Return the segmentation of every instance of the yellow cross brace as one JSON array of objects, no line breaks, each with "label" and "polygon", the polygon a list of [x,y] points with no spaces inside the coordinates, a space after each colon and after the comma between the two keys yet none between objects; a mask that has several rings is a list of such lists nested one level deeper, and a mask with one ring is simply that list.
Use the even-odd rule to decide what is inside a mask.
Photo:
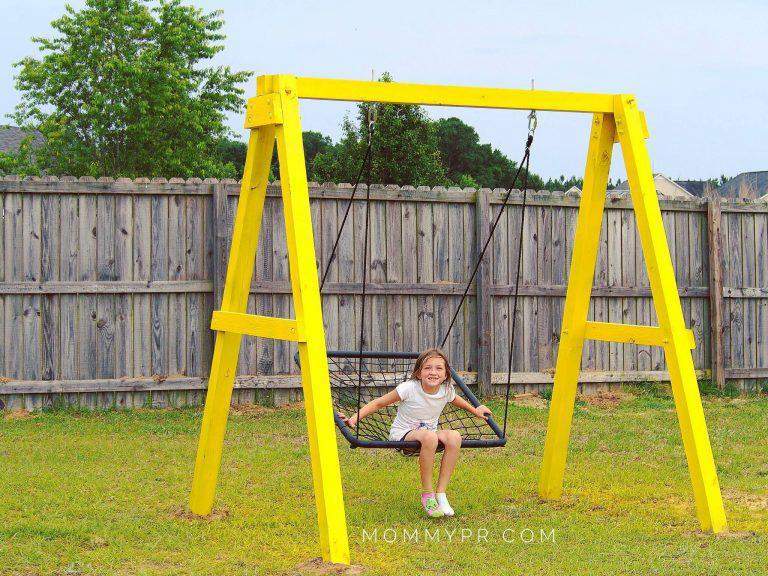
[{"label": "yellow cross brace", "polygon": [[[192,512],[206,516],[212,509],[231,394],[243,334],[298,342],[321,552],[325,561],[349,563],[349,550],[332,405],[299,112],[299,98],[312,99],[588,113],[592,114],[592,125],[563,317],[539,490],[544,499],[558,498],[561,494],[584,339],[592,339],[660,346],[664,349],[701,528],[718,533],[726,528],[725,515],[690,350],[695,346],[692,333],[685,325],[644,137],[648,136],[646,122],[633,96],[547,91],[370,82],[273,75],[257,78],[257,96],[248,100],[245,127],[251,130],[220,312],[214,312],[211,327],[217,331],[190,501]],[[587,321],[614,140],[620,142],[630,186],[630,191],[659,326],[636,326]],[[296,319],[270,318],[246,314],[268,177],[275,141],[278,150],[291,283]]]},{"label": "yellow cross brace", "polygon": [[[669,339],[663,329],[659,327],[634,325],[588,321],[585,325],[585,339],[653,346],[664,346],[669,343]],[[685,332],[690,350],[696,347],[693,331],[686,328]]]},{"label": "yellow cross brace", "polygon": [[227,332],[288,341],[302,342],[306,340],[303,330],[295,320],[221,311],[214,311],[211,323],[211,329],[216,331]]}]

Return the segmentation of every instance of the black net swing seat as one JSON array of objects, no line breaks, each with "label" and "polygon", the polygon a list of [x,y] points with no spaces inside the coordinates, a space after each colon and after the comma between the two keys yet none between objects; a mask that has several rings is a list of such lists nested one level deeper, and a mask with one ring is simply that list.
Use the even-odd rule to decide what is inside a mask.
[{"label": "black net swing seat", "polygon": [[[360,420],[357,426],[351,427],[345,423],[344,417],[353,415],[360,406],[394,389],[397,385],[410,378],[414,363],[419,354],[415,352],[366,351],[361,353],[357,351],[328,351],[328,357],[331,391],[334,408],[334,421],[341,432],[352,448],[387,448],[418,451],[421,443],[414,441],[393,441],[389,439],[390,428],[397,411],[397,405],[392,405],[377,411]],[[458,431],[462,437],[462,448],[483,448],[505,446],[506,439],[498,424],[490,417],[486,420],[477,417],[450,403],[442,411],[439,421],[439,429]],[[475,407],[482,405],[462,378],[452,368],[451,375],[456,393]]]}]

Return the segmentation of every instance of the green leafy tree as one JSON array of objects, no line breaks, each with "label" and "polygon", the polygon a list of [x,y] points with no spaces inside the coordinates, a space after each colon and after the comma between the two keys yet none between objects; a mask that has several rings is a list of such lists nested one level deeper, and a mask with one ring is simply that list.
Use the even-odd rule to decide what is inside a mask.
[{"label": "green leafy tree", "polygon": [[[444,185],[447,181],[441,160],[437,134],[434,123],[430,120],[422,107],[413,105],[371,104],[359,104],[355,121],[347,117],[342,124],[342,137],[339,143],[326,151],[318,154],[313,164],[312,178],[320,181],[351,182],[357,177],[367,144],[369,131],[368,120],[368,110],[375,110],[376,120],[372,148],[371,181],[378,183],[405,185]],[[385,73],[379,81],[392,82],[391,75]]]},{"label": "green leafy tree", "polygon": [[575,176],[566,179],[565,175],[561,175],[559,178],[555,179],[550,178],[544,183],[543,188],[544,189],[552,191],[564,191],[569,189],[574,186],[575,186],[581,189],[583,186],[583,178],[579,178]]},{"label": "green leafy tree", "polygon": [[[303,131],[302,136],[305,158],[306,169],[308,177],[312,180],[313,174],[313,165],[318,154],[322,153],[326,153],[333,148],[333,144],[332,139],[328,136],[316,131]],[[276,149],[272,159],[271,174],[270,179],[279,177],[279,161]]]},{"label": "green leafy tree", "polygon": [[[449,181],[453,184],[463,186],[468,182],[475,182],[475,187],[504,188],[510,187],[518,167],[517,163],[489,144],[480,144],[478,135],[475,129],[456,117],[446,118],[435,122],[442,161]],[[528,177],[528,188],[542,188],[543,180],[532,171]],[[522,173],[515,187],[522,187]]]},{"label": "green leafy tree", "polygon": [[247,144],[241,141],[232,139],[227,137],[223,137],[216,144],[215,155],[223,164],[232,166],[232,177],[237,178],[241,178],[244,168],[247,151]]},{"label": "green leafy tree", "polygon": [[224,123],[226,111],[243,111],[243,90],[237,86],[249,78],[249,72],[233,72],[226,66],[205,66],[223,47],[221,11],[207,13],[174,0],[151,3],[141,0],[86,0],[85,6],[77,11],[67,5],[65,14],[52,22],[55,38],[34,38],[42,58],[27,57],[17,63],[16,87],[23,96],[13,117],[21,127],[39,129],[46,141],[38,153],[41,164],[49,173],[79,175],[236,177],[235,165],[217,155],[217,145],[230,134]]}]

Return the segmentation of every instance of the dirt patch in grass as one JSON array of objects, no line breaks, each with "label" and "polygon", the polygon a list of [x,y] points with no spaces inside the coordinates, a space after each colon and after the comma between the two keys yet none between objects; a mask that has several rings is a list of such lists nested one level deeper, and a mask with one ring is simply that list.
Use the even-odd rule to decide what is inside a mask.
[{"label": "dirt patch in grass", "polygon": [[752,511],[764,510],[768,510],[768,494],[758,494],[739,491],[725,491],[723,494],[723,499],[729,501],[737,503]]},{"label": "dirt patch in grass", "polygon": [[240,415],[255,415],[268,414],[276,412],[278,408],[264,406],[257,404],[239,404],[231,407],[230,413]]},{"label": "dirt patch in grass", "polygon": [[289,410],[304,409],[304,402],[296,402],[294,403],[282,404],[279,406],[268,406],[257,404],[239,404],[231,407],[230,414],[247,415],[265,415],[283,412]]},{"label": "dirt patch in grass", "polygon": [[350,576],[364,574],[364,568],[359,565],[347,565],[335,563],[323,562],[321,558],[314,558],[297,566],[291,571],[286,573],[286,576],[315,576],[338,575]]},{"label": "dirt patch in grass", "polygon": [[[758,534],[753,531],[736,531],[728,530],[716,535],[716,537],[720,538],[724,538],[738,540],[749,540],[758,538]],[[708,532],[707,536],[712,536]]]},{"label": "dirt patch in grass", "polygon": [[13,410],[8,412],[4,414],[5,419],[10,421],[17,420],[22,420],[31,419],[37,417],[37,414],[31,412],[23,409],[19,410]]},{"label": "dirt patch in grass", "polygon": [[636,397],[628,392],[617,390],[611,391],[600,391],[595,394],[585,395],[581,394],[577,397],[586,404],[602,408],[610,408],[615,407],[623,402],[631,400]]},{"label": "dirt patch in grass", "polygon": [[169,512],[169,514],[172,518],[182,520],[193,522],[205,522],[225,520],[230,517],[230,511],[226,508],[215,508],[209,515],[201,516],[195,514],[185,507],[181,506],[173,507]]},{"label": "dirt patch in grass", "polygon": [[520,394],[517,394],[510,399],[512,403],[517,406],[541,409],[546,409],[548,406],[548,401],[536,393],[524,393]]}]

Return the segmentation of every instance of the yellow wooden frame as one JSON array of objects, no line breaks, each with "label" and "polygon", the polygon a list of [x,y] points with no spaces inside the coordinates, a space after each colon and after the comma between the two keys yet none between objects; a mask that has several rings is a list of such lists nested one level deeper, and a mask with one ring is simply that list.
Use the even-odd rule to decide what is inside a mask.
[{"label": "yellow wooden frame", "polygon": [[[645,119],[633,96],[335,80],[276,75],[257,78],[257,96],[248,101],[245,127],[251,130],[221,309],[214,313],[211,326],[217,333],[190,500],[191,511],[202,516],[211,513],[242,334],[296,341],[299,349],[322,558],[327,561],[349,563],[349,551],[333,413],[299,112],[299,98],[312,99],[591,113],[593,119],[560,339],[539,490],[544,499],[560,498],[584,339],[594,339],[662,346],[665,353],[701,528],[720,533],[727,525],[690,350],[695,346],[691,331],[686,328],[644,138],[648,136]],[[655,327],[592,322],[587,319],[614,140],[620,142],[659,325]],[[276,140],[278,150],[295,320],[267,318],[245,314],[255,258],[270,164]]]}]

